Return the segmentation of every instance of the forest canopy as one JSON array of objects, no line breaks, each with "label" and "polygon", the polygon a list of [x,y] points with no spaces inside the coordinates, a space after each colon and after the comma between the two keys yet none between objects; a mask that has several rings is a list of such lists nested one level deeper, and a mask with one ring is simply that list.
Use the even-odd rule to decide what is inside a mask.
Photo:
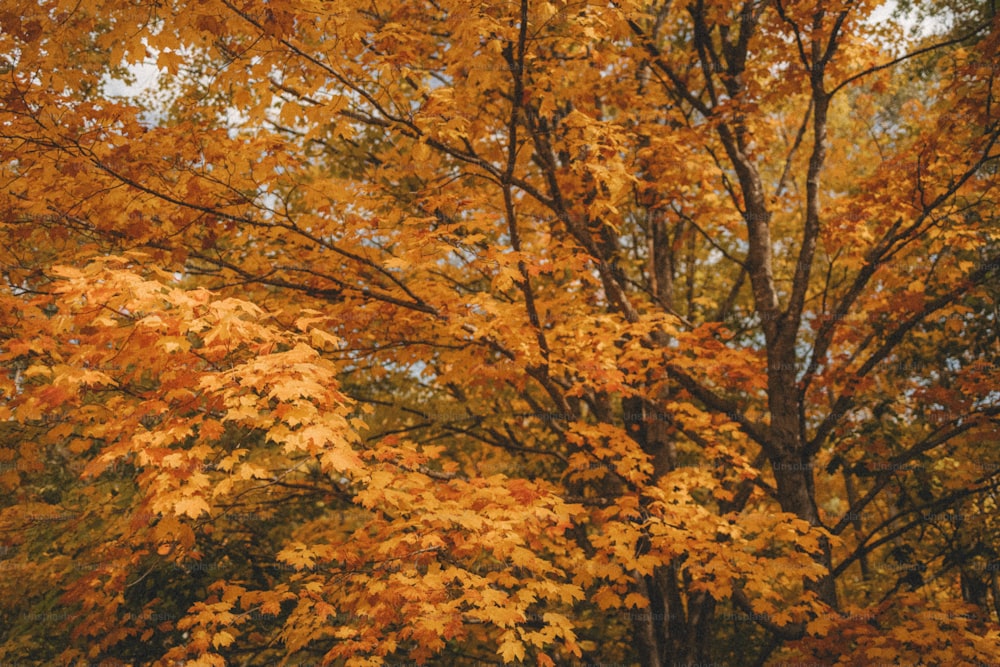
[{"label": "forest canopy", "polygon": [[636,664],[655,667],[692,664],[993,665],[1000,652],[1000,230],[998,204],[1000,25],[993,2],[914,0],[884,6],[865,0],[505,1],[0,0],[0,659],[6,664],[129,665]]}]

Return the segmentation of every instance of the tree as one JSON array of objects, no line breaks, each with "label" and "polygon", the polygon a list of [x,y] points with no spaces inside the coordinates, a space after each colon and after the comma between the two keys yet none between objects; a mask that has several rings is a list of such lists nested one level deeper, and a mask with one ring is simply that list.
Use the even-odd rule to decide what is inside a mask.
[{"label": "tree", "polygon": [[[997,652],[1000,596],[996,554],[998,293],[996,19],[991,10],[952,2],[953,25],[904,38],[901,20],[872,21],[873,3],[424,2],[414,3],[181,1],[141,4],[108,2],[5,4],[0,16],[3,245],[2,400],[3,564],[3,658],[139,664],[271,664],[282,659],[363,665],[393,660],[559,664],[576,661],[762,663],[775,658],[863,664],[891,659],[952,664],[988,661]],[[133,98],[108,93],[144,62],[158,66],[157,89]]]}]

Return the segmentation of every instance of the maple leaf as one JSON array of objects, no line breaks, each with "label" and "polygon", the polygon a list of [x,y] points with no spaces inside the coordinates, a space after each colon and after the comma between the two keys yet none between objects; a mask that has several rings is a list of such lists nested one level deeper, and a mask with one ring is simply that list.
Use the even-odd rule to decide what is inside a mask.
[{"label": "maple leaf", "polygon": [[315,564],[315,552],[304,545],[298,544],[293,547],[287,548],[277,554],[278,559],[291,565],[297,569],[310,568]]},{"label": "maple leaf", "polygon": [[501,638],[498,653],[505,663],[509,663],[523,660],[525,653],[523,642],[517,639],[512,631],[507,631]]},{"label": "maple leaf", "polygon": [[200,517],[204,513],[209,513],[211,509],[210,505],[201,496],[190,496],[177,500],[174,504],[174,511],[180,516],[187,516],[193,519]]}]

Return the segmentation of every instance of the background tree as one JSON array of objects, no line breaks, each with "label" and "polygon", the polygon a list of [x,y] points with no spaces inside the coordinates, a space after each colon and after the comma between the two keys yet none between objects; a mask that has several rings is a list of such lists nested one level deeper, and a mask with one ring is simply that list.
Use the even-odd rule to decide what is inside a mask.
[{"label": "background tree", "polygon": [[[995,96],[998,26],[990,9],[949,3],[952,23],[907,39],[900,20],[872,20],[873,3],[414,2],[398,6],[289,0],[266,3],[200,2],[6,4],[0,12],[2,65],[3,355],[2,532],[4,659],[75,662],[113,659],[140,664],[270,664],[282,659],[366,665],[390,659],[465,661],[763,662],[779,658],[862,664],[885,659],[957,663],[989,660],[998,647],[994,520],[997,480],[997,116]],[[142,62],[159,67],[158,89],[142,97],[112,97],[111,82]]]}]

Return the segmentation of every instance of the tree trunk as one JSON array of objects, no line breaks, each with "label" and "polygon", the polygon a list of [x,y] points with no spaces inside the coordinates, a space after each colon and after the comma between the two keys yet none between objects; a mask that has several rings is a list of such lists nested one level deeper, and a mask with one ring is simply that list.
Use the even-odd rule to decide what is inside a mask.
[{"label": "tree trunk", "polygon": [[645,667],[665,667],[677,664],[699,664],[709,662],[710,656],[708,652],[714,618],[715,600],[705,592],[688,597],[685,606],[678,580],[679,575],[677,562],[655,568],[653,575],[637,577],[639,590],[646,596],[650,603],[648,608],[635,613],[632,617],[635,637],[639,640],[637,646],[641,663]]},{"label": "tree trunk", "polygon": [[[636,576],[638,590],[649,600],[649,607],[632,614],[633,636],[637,638],[641,662],[644,666],[661,667],[676,664],[692,664],[708,662],[708,643],[714,618],[715,600],[705,593],[687,596],[685,605],[685,592],[688,588],[681,579],[680,564],[675,561],[656,567],[652,575]],[[623,399],[626,427],[630,435],[651,458],[654,469],[652,483],[676,467],[674,443],[669,424],[653,402],[640,398]],[[659,402],[665,401],[667,397],[661,396]],[[641,544],[636,549],[649,548]]]},{"label": "tree trunk", "polygon": [[[814,461],[807,453],[799,430],[799,390],[796,385],[794,352],[778,347],[778,351],[786,354],[776,354],[772,357],[780,360],[769,367],[769,386],[773,450],[770,459],[777,486],[777,500],[783,511],[791,513],[813,526],[821,526],[815,498],[814,477],[813,473]],[[806,589],[815,591],[821,600],[832,607],[837,608],[837,598],[835,582],[831,576],[826,576],[817,581],[805,580]],[[822,540],[823,551],[815,559],[829,571],[832,567],[831,549],[827,540]]]}]

